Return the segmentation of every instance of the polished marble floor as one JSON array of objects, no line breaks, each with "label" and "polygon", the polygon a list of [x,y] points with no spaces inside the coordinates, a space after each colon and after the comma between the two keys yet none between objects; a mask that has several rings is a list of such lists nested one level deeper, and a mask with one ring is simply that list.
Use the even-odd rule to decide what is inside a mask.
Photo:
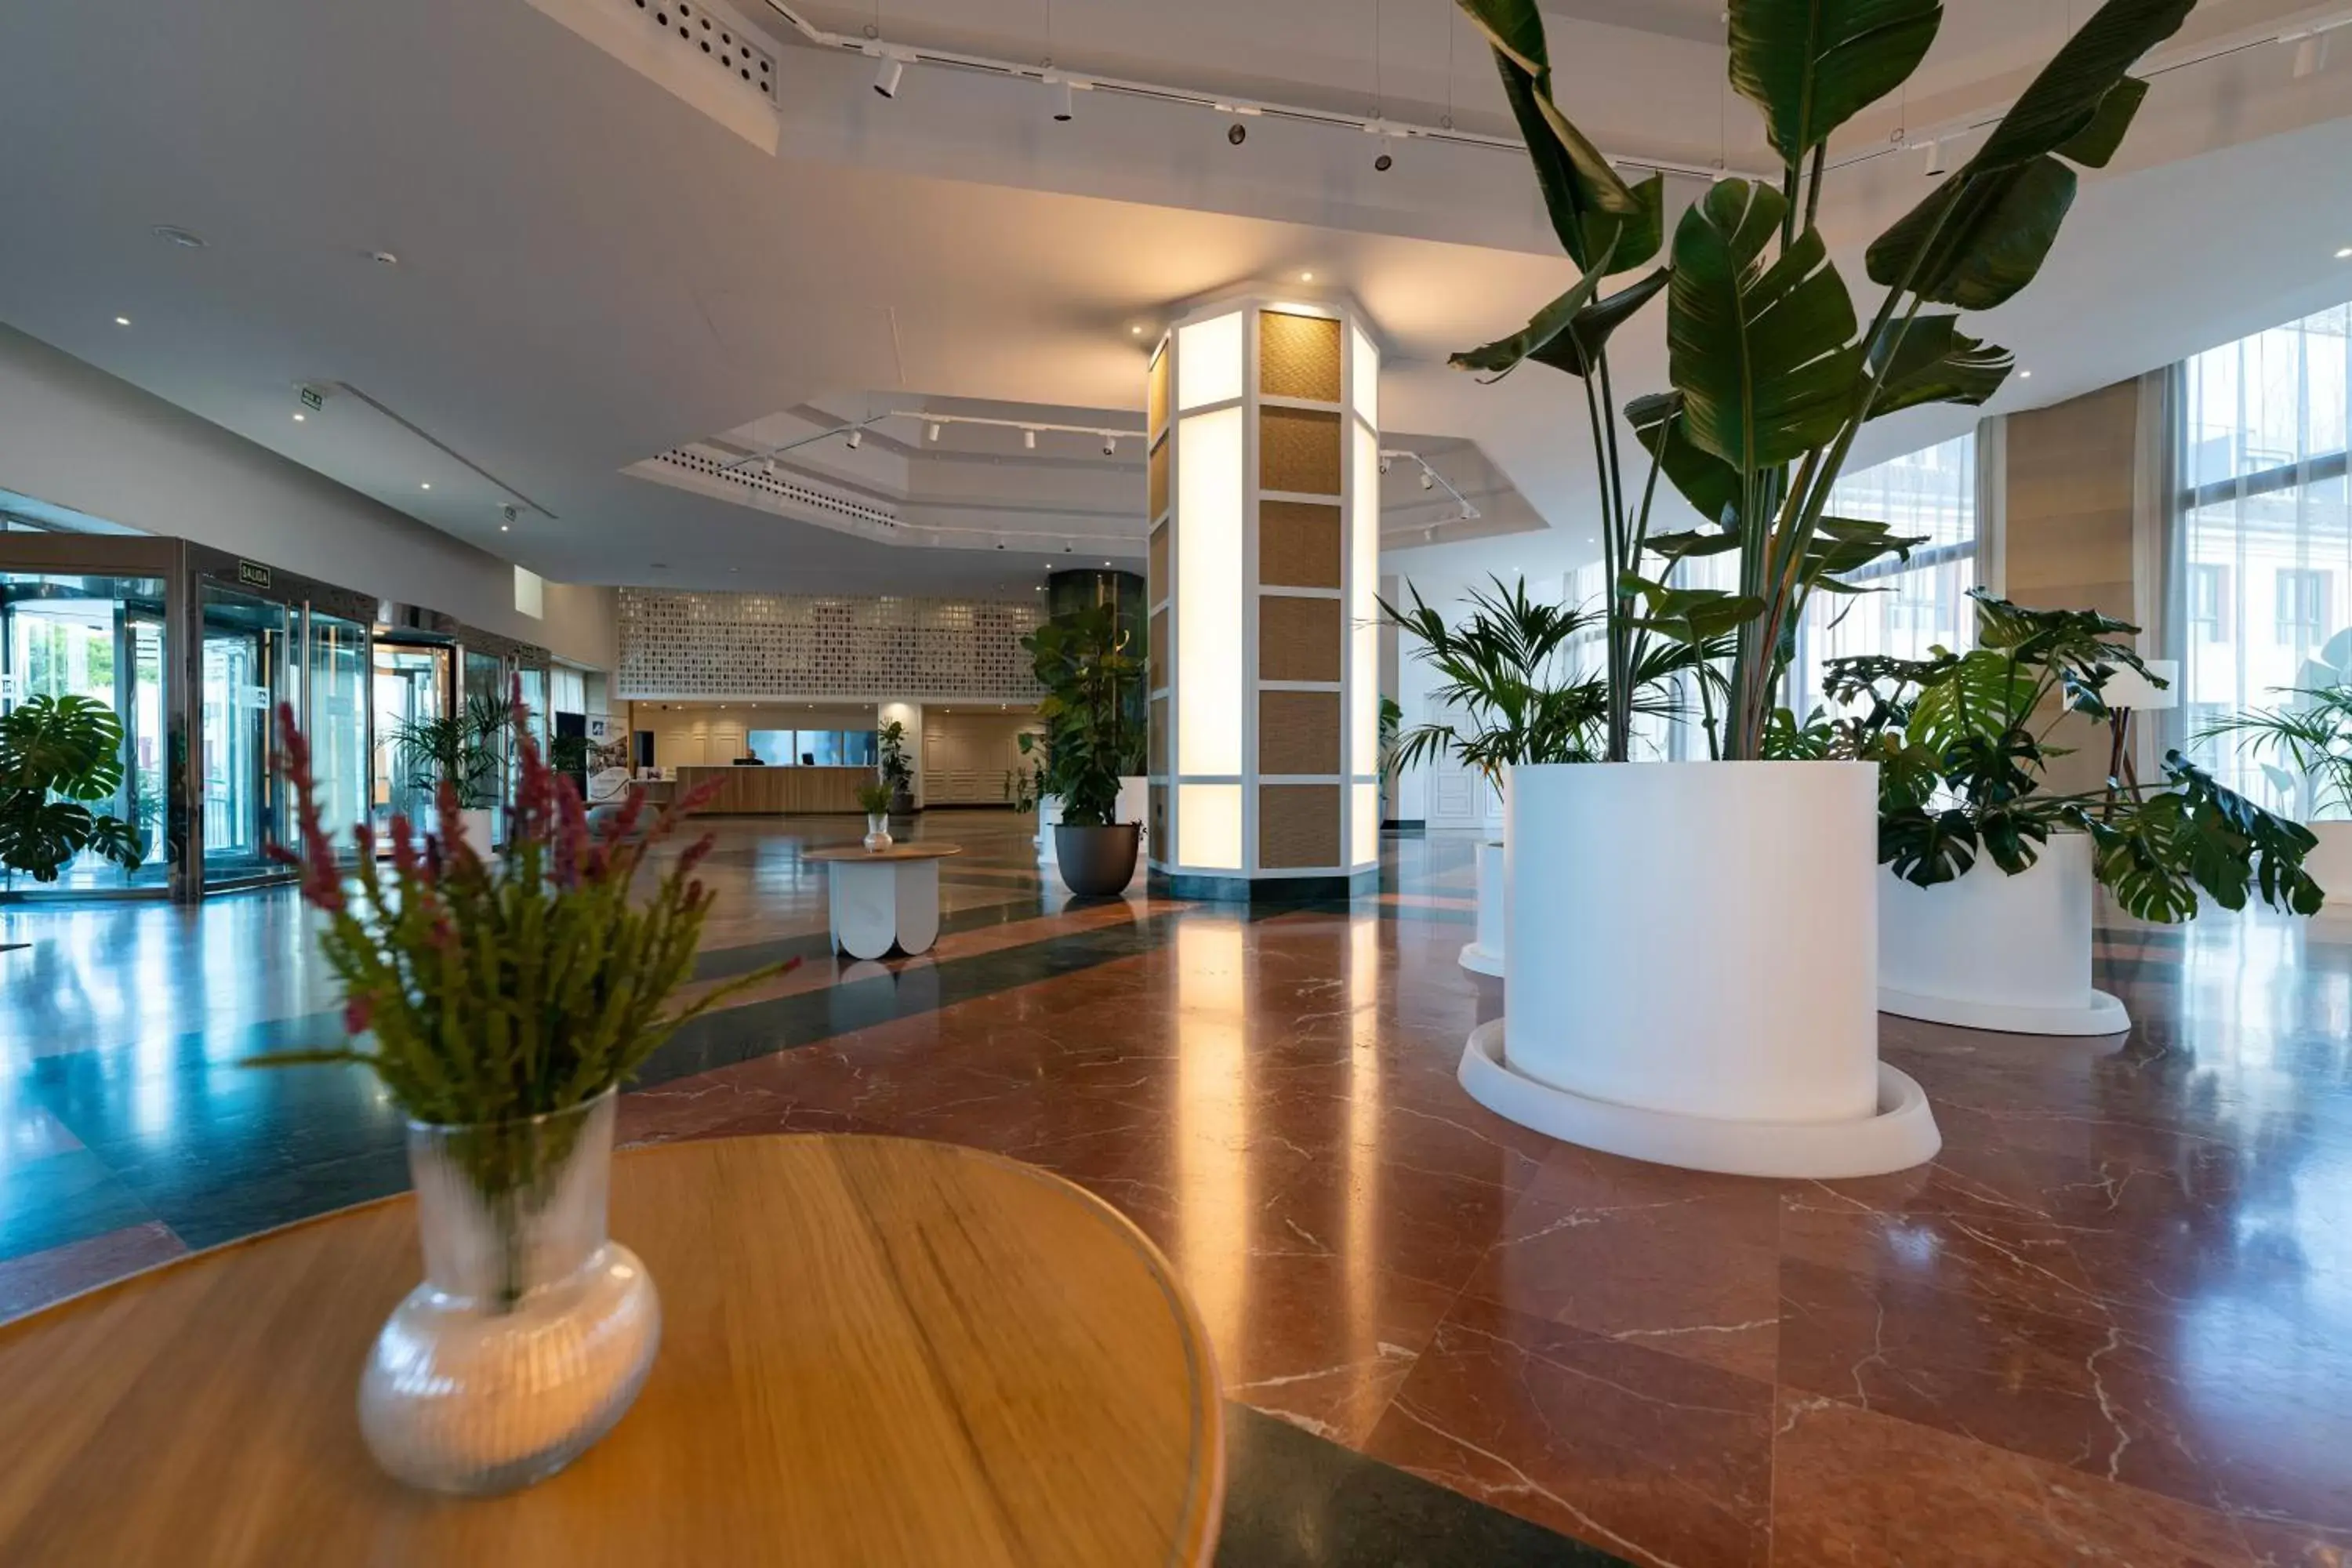
[{"label": "polished marble floor", "polygon": [[[721,823],[721,903],[701,963],[707,980],[795,951],[812,962],[674,1040],[624,1106],[625,1136],[642,1141],[795,1128],[875,1131],[978,1143],[1058,1170],[1117,1203],[1177,1261],[1209,1325],[1236,1419],[1228,1563],[1608,1562],[1677,1564],[2341,1564],[2352,1542],[2352,921],[2216,916],[2184,931],[2103,932],[2101,977],[2139,1020],[2128,1038],[2058,1042],[1884,1020],[1884,1050],[1928,1089],[1947,1138],[1933,1166],[1878,1181],[1787,1184],[1691,1175],[1557,1146],[1470,1105],[1452,1079],[1464,1037],[1506,994],[1454,963],[1471,916],[1467,843],[1391,840],[1382,894],[1348,905],[1255,912],[1147,899],[1072,905],[1008,816],[934,813],[918,831],[971,847],[944,876],[945,936],[922,960],[840,963],[824,952],[822,875],[799,852],[854,825]],[[289,901],[264,893],[184,911],[157,908],[16,909],[0,917],[0,1317],[170,1256],[399,1186],[398,1123],[368,1083],[341,1070],[255,1071],[252,1055],[332,1034],[331,1000]]]}]

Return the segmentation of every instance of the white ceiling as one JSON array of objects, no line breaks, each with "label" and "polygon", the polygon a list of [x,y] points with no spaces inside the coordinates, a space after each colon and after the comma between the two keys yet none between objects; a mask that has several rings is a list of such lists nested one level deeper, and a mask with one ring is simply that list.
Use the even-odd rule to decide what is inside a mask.
[{"label": "white ceiling", "polygon": [[[1566,380],[1538,370],[1489,388],[1444,367],[1446,353],[1509,331],[1569,281],[1519,158],[1482,149],[1407,142],[1381,175],[1360,132],[1262,120],[1239,149],[1208,110],[1084,93],[1074,125],[1048,121],[1036,85],[917,67],[892,102],[871,92],[872,61],[800,47],[772,17],[761,28],[782,82],[773,154],[523,0],[408,0],[395,6],[220,0],[201,7],[88,0],[14,9],[0,28],[0,319],[489,550],[558,580],[910,591],[1008,591],[1028,584],[1050,553],[893,547],[625,473],[690,441],[758,442],[883,402],[1057,410],[1111,426],[1139,417],[1145,344],[1181,302],[1255,280],[1293,283],[1302,269],[1360,301],[1384,335],[1383,417],[1541,536],[1436,550],[1549,571],[1583,554],[1581,417]],[[2043,282],[1990,324],[2035,371],[2001,405],[2055,400],[2352,292],[2352,32],[2334,68],[2297,81],[2277,45],[2244,50],[2164,75],[2122,167],[2089,185]],[[1276,100],[1504,130],[1490,68],[1446,1],[1059,0],[1050,40],[1034,0],[889,0],[884,37]],[[1615,154],[1759,167],[1754,117],[1722,91],[1717,1],[1567,0],[1550,7],[1565,100]],[[1111,523],[1136,468],[1080,444],[1028,454],[993,432],[910,460],[905,430],[823,462],[946,516],[1080,510]],[[1916,133],[1980,119],[2054,43],[2064,0],[1958,0],[1906,110]],[[1893,127],[1863,121],[1845,139],[1826,225],[1846,256],[1927,188],[1914,153],[1876,157]],[[2344,7],[2208,0],[2163,64]],[[1656,384],[1656,314],[1625,347],[1621,395]],[[1888,420],[1881,453],[1940,437],[1950,416]],[[322,416],[292,424],[294,385],[341,385]],[[812,6],[819,26],[860,33],[875,5]],[[184,225],[211,243],[187,251],[151,237],[151,225]],[[502,535],[498,505],[528,502]],[[539,0],[549,10],[629,0]]]}]

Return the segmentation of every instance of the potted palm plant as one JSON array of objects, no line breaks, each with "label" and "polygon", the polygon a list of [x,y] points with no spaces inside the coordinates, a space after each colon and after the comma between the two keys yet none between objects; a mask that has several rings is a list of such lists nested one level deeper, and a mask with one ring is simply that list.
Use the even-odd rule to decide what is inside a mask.
[{"label": "potted palm plant", "polygon": [[493,847],[493,805],[498,794],[503,761],[499,744],[512,723],[513,706],[509,698],[483,691],[470,698],[457,712],[411,721],[396,727],[392,733],[395,762],[413,784],[436,801],[454,800],[457,816],[449,820],[479,856],[488,856]]},{"label": "potted palm plant", "polygon": [[[367,825],[355,828],[357,856],[347,871],[319,816],[308,745],[289,708],[280,708],[280,771],[295,799],[303,848],[270,851],[299,871],[302,897],[324,917],[319,944],[343,994],[344,1045],[258,1058],[257,1066],[355,1065],[373,1073],[404,1113],[426,1279],[383,1323],[362,1373],[358,1414],[366,1445],[390,1475],[421,1488],[460,1494],[502,1491],[544,1479],[586,1449],[626,1412],[650,1366],[661,1331],[658,1295],[641,1261],[604,1231],[614,1111],[619,1088],[678,1027],[740,989],[791,968],[790,962],[743,976],[678,1006],[672,995],[689,976],[713,894],[695,873],[711,845],[706,837],[656,873],[647,857],[718,785],[691,793],[641,825],[642,792],[593,832],[576,787],[544,763],[517,701],[510,706],[520,781],[507,856],[494,863],[462,835],[416,834],[404,815],[391,820],[386,864]],[[458,821],[456,781],[443,780],[441,822]]]},{"label": "potted palm plant", "polygon": [[[1469,613],[1450,626],[1412,584],[1410,612],[1380,599],[1381,611],[1438,679],[1428,696],[1448,715],[1398,731],[1385,754],[1395,767],[1410,767],[1448,759],[1478,774],[1503,800],[1514,767],[1592,763],[1601,756],[1610,698],[1604,678],[1578,672],[1578,649],[1597,629],[1597,618],[1587,610],[1531,602],[1523,579],[1509,587],[1495,577],[1492,590],[1472,589]],[[1507,850],[1503,839],[1482,841],[1476,853],[1477,939],[1464,948],[1458,962],[1471,972],[1499,977],[1506,973]],[[1658,643],[1645,651],[1646,666],[1633,676],[1648,690],[1636,700],[1636,710],[1677,713],[1665,685],[1686,668],[1706,669],[1686,645]]]},{"label": "potted palm plant", "polygon": [[1047,693],[1037,710],[1045,729],[1038,790],[1058,801],[1060,814],[1052,830],[1055,860],[1064,882],[1078,895],[1108,896],[1123,892],[1132,879],[1141,827],[1138,820],[1118,821],[1123,779],[1141,770],[1145,736],[1129,719],[1130,694],[1141,675],[1139,661],[1128,651],[1130,635],[1118,625],[1114,610],[1107,605],[1069,612],[1045,622],[1022,641]]},{"label": "potted palm plant", "polygon": [[2294,801],[2303,824],[2316,840],[2305,863],[2330,902],[2352,900],[2352,684],[2333,681],[2288,689],[2279,693],[2290,705],[2252,710],[2214,721],[2191,738],[2198,743],[2231,740],[2259,762],[2273,786],[2285,798]]},{"label": "potted palm plant", "polygon": [[[1514,334],[1454,358],[1459,367],[1499,376],[1532,361],[1574,377],[1583,392],[1601,497],[1608,765],[1517,769],[1510,795],[1509,1012],[1474,1034],[1462,1068],[1468,1091],[1506,1116],[1615,1152],[1751,1174],[1822,1177],[1895,1170],[1930,1158],[1941,1141],[1918,1086],[1876,1058],[1874,768],[1865,762],[1772,760],[1769,748],[1798,626],[1811,597],[1912,542],[1829,511],[1831,492],[1869,422],[1925,403],[1982,404],[2003,384],[2013,357],[1964,331],[1958,310],[1996,308],[2029,285],[2053,247],[2084,168],[2111,161],[2148,89],[2129,68],[2180,26],[2195,0],[2106,0],[2032,80],[1970,157],[1868,247],[1867,273],[1884,291],[1865,322],[1817,224],[1833,132],[1906,83],[1937,35],[1942,0],[1727,0],[1730,86],[1761,110],[1780,177],[1720,180],[1667,231],[1663,175],[1630,184],[1560,109],[1537,0],[1458,0],[1489,41],[1558,237],[1581,276]],[[1632,762],[1632,679],[1651,641],[1733,640],[1703,763]],[[1668,385],[1623,406],[1634,440],[1621,441],[1610,337],[1663,299]],[[1730,587],[1688,587],[1674,569],[1709,555],[1727,557]],[[1662,487],[1690,505],[1698,528],[1654,529]]]},{"label": "potted palm plant", "polygon": [[1879,774],[1878,858],[1885,868],[1879,897],[1880,1006],[1886,1012],[1962,1026],[2045,1035],[2107,1035],[2129,1027],[2121,1002],[2092,986],[2095,884],[2135,918],[2172,924],[2195,916],[2201,896],[2234,910],[2256,895],[2280,908],[2310,914],[2322,896],[2302,866],[2313,836],[2226,788],[2176,751],[2166,759],[2163,782],[2068,795],[2042,789],[2053,727],[2069,712],[2102,721],[2110,716],[2102,690],[2120,668],[2154,680],[2127,641],[2138,628],[2093,612],[2026,609],[1977,590],[1978,647],[1960,656],[1938,648],[1925,661],[1867,657],[1830,661],[1826,694],[1864,710],[1833,728],[1832,753],[1876,762]]},{"label": "potted palm plant", "polygon": [[87,697],[37,695],[20,702],[0,718],[0,868],[54,883],[69,862],[88,849],[130,870],[145,858],[148,840],[140,825],[91,808],[118,795],[125,775],[122,755],[124,731],[113,710]]}]

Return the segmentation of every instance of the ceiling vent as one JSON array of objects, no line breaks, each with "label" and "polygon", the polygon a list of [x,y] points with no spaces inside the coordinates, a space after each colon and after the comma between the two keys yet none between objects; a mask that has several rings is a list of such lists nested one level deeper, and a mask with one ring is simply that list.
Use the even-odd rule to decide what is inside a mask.
[{"label": "ceiling vent", "polygon": [[689,447],[672,449],[624,470],[634,475],[743,504],[751,504],[843,531],[877,539],[890,538],[901,530],[901,520],[889,510],[819,485],[798,474],[769,474],[756,467],[729,467],[733,455],[724,458]]},{"label": "ceiling vent", "polygon": [[732,10],[700,0],[530,0],[533,6],[771,154],[776,153],[779,136],[775,105],[780,89],[776,54],[764,39],[747,30]]}]

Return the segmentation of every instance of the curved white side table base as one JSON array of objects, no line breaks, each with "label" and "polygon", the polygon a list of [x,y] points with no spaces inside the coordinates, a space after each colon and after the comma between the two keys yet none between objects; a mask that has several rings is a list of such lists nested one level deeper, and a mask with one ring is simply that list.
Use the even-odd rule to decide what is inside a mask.
[{"label": "curved white side table base", "polygon": [[936,941],[940,923],[938,862],[934,859],[876,861],[835,860],[829,865],[829,913],[834,947],[861,960],[877,960],[896,949],[908,956],[927,952]]},{"label": "curved white side table base", "polygon": [[1535,1081],[1513,1070],[1504,1060],[1504,1020],[1497,1017],[1471,1034],[1459,1068],[1458,1080],[1475,1101],[1507,1120],[1569,1142],[1633,1159],[1720,1173],[1788,1179],[1842,1179],[1889,1173],[1923,1164],[1939,1152],[1941,1138],[1924,1090],[1909,1076],[1882,1062],[1878,1066],[1878,1111],[1873,1118],[1836,1122],[1743,1121],[1670,1113],[1593,1100]]},{"label": "curved white side table base", "polygon": [[1877,996],[1880,1011],[1908,1018],[1975,1029],[2031,1035],[2077,1037],[2105,1036],[2128,1032],[2132,1024],[2124,1005],[2112,994],[2094,990],[2090,1005],[2079,1008],[2014,1005],[1918,994],[1882,986]]},{"label": "curved white side table base", "polygon": [[1496,978],[1504,978],[1506,971],[1504,953],[1487,948],[1480,943],[1466,944],[1461,951],[1458,961],[1462,968],[1475,973]]}]

